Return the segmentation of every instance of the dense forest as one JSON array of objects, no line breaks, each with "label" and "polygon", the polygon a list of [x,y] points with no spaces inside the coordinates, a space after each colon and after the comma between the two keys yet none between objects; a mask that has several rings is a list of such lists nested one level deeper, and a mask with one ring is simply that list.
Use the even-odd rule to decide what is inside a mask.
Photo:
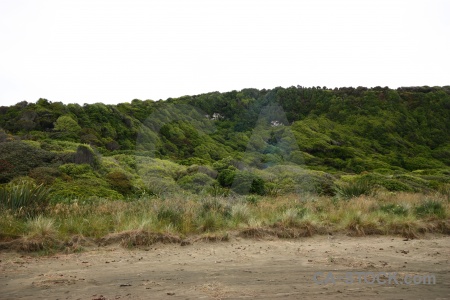
[{"label": "dense forest", "polygon": [[253,193],[271,195],[302,192],[333,195],[339,183],[361,180],[388,191],[426,192],[448,187],[450,180],[450,86],[441,87],[365,88],[335,88],[317,87],[307,88],[299,86],[267,90],[247,89],[222,93],[216,92],[157,101],[137,100],[116,105],[94,104],[67,104],[40,99],[33,103],[24,101],[8,107],[0,106],[0,184],[10,187],[20,181],[27,180],[50,187],[52,201],[66,201],[96,197],[116,199],[132,199],[145,194],[162,195],[173,193],[224,195]]}]

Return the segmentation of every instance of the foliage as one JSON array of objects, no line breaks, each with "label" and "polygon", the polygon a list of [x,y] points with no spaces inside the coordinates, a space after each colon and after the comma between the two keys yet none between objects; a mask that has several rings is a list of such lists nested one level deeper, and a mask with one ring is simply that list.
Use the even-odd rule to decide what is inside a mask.
[{"label": "foliage", "polygon": [[80,132],[81,128],[75,120],[71,117],[67,115],[63,115],[65,116],[60,116],[56,121],[54,125],[54,130],[59,131],[66,132],[70,134],[76,134]]},{"label": "foliage", "polygon": [[115,190],[124,195],[126,195],[132,193],[133,189],[133,187],[127,175],[119,171],[113,171],[106,176],[106,178],[108,182]]},{"label": "foliage", "polygon": [[207,175],[203,173],[195,173],[191,175],[187,175],[178,180],[178,182],[177,182],[183,189],[188,190],[194,193],[199,193],[204,190],[206,190],[212,186],[214,182],[212,178]]},{"label": "foliage", "polygon": [[99,160],[91,147],[83,144],[78,146],[76,153],[74,155],[73,159],[74,163],[79,164],[88,164],[94,168],[96,168],[100,165]]},{"label": "foliage", "polygon": [[350,182],[346,182],[336,185],[336,195],[344,199],[349,199],[363,195],[364,195],[368,196],[373,194],[374,190],[373,186],[366,180],[359,179],[361,180],[357,180]]},{"label": "foliage", "polygon": [[[239,236],[252,236],[261,237],[268,236],[289,237],[310,236],[315,234],[338,233],[354,235],[383,234],[400,234],[406,237],[417,237],[426,232],[431,232],[448,234],[450,229],[447,219],[450,212],[450,205],[444,196],[435,195],[432,199],[426,194],[396,193],[381,193],[375,196],[363,196],[346,201],[334,201],[332,197],[287,195],[275,197],[258,196],[258,205],[247,205],[249,196],[234,196],[230,198],[196,196],[163,198],[145,197],[132,201],[111,200],[110,198],[96,198],[89,201],[75,200],[71,202],[60,202],[49,205],[46,210],[27,218],[10,209],[0,209],[0,242],[8,241],[3,246],[20,244],[22,250],[37,251],[54,247],[66,251],[79,250],[82,245],[76,245],[80,239],[102,245],[127,241],[130,234],[137,236],[153,234],[163,237],[162,241],[181,242],[179,236],[192,240],[213,237],[213,235],[204,236],[205,232],[220,235],[233,231]],[[138,243],[122,243],[129,246],[136,245],[149,245],[157,240],[144,239]]]},{"label": "foliage", "polygon": [[[51,193],[63,198],[73,193],[74,197],[103,196],[118,198],[138,195],[143,191],[159,195],[184,191],[199,193],[206,191],[217,196],[233,192],[238,194],[281,195],[290,193],[305,194],[311,193],[332,196],[337,192],[352,197],[368,189],[350,181],[366,180],[371,187],[396,192],[428,192],[442,189],[450,183],[450,87],[403,87],[396,89],[383,88],[345,87],[332,89],[313,87],[292,86],[287,88],[278,87],[270,90],[246,89],[221,93],[217,92],[168,99],[164,101],[137,100],[116,105],[94,104],[67,104],[40,99],[33,103],[23,101],[8,107],[0,107],[0,183],[6,183],[21,176],[30,176],[38,182],[62,189]],[[85,192],[79,185],[89,180],[98,185],[101,193],[88,184]],[[352,180],[338,183],[336,179],[352,174]]]},{"label": "foliage", "polygon": [[55,180],[56,179],[62,176],[61,172],[57,168],[51,167],[39,167],[32,169],[29,174],[29,176],[35,180],[38,184],[51,185]]},{"label": "foliage", "polygon": [[49,197],[50,189],[44,186],[43,184],[37,185],[30,181],[24,180],[16,184],[11,184],[0,186],[0,205],[5,209],[9,209],[15,213],[16,215],[30,218],[42,213],[45,211],[49,203]]},{"label": "foliage", "polygon": [[8,142],[0,143],[0,161],[1,165],[0,170],[0,183],[4,183],[8,182],[14,178],[20,176],[26,176],[33,168],[51,166],[56,156],[54,153],[36,148],[26,143],[19,141]]},{"label": "foliage", "polygon": [[441,202],[434,200],[432,200],[428,199],[415,208],[415,214],[420,217],[433,216],[435,216],[442,219],[446,217],[446,213],[444,208]]},{"label": "foliage", "polygon": [[244,194],[253,193],[261,195],[265,195],[265,183],[263,179],[252,173],[248,171],[238,171],[234,177],[232,188],[233,191],[239,194]]}]

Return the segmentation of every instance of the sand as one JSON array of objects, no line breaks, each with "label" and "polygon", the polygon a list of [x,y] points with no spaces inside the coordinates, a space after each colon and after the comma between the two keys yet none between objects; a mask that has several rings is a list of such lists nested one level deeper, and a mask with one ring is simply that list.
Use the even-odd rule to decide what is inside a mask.
[{"label": "sand", "polygon": [[[39,256],[8,251],[0,251],[0,299],[450,299],[450,237],[433,235],[411,240],[402,237],[382,236],[348,237],[349,236],[318,236],[294,239],[265,238],[261,239],[232,237],[227,242],[197,242],[187,245],[158,243],[151,246],[137,249],[125,249],[118,245],[91,248],[82,253]],[[359,283],[357,276],[352,284],[342,279],[346,272],[391,272],[397,272],[398,283],[373,283],[370,274]],[[436,283],[411,285],[402,284],[406,275],[433,275]],[[330,273],[335,278],[335,283],[324,281]],[[319,284],[313,279],[316,274],[318,280],[324,284]]]}]

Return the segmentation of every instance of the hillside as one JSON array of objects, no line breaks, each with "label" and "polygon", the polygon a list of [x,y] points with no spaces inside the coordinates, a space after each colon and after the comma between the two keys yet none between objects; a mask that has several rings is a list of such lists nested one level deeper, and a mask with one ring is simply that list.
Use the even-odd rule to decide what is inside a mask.
[{"label": "hillside", "polygon": [[170,193],[225,195],[232,193],[270,195],[303,192],[334,195],[340,185],[354,181],[362,181],[374,187],[391,191],[426,192],[448,188],[450,181],[450,87],[414,87],[394,89],[384,88],[305,88],[299,86],[267,90],[247,89],[222,93],[216,92],[157,101],[137,100],[116,105],[94,104],[67,104],[40,99],[35,103],[20,102],[13,106],[0,108],[0,184],[11,185],[27,179],[51,187],[51,198],[55,201],[95,197],[122,199],[136,198],[144,194],[164,195]]}]

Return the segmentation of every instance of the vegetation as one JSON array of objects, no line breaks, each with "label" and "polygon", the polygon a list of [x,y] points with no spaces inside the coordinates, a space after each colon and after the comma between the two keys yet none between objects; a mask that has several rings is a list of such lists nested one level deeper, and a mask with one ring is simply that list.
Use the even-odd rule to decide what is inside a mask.
[{"label": "vegetation", "polygon": [[[38,232],[47,232],[44,244],[35,244],[29,249],[42,249],[75,235],[98,239],[115,232],[134,230],[185,235],[192,234],[211,234],[228,230],[243,230],[249,235],[258,235],[260,230],[288,237],[332,231],[347,231],[353,234],[394,233],[413,235],[425,231],[448,232],[450,186],[450,87],[370,88],[306,88],[298,86],[268,90],[247,89],[236,91],[170,98],[165,101],[137,100],[116,105],[94,104],[66,104],[40,99],[35,103],[21,102],[9,107],[0,106],[0,187],[1,225],[0,240]],[[402,199],[408,194],[410,198],[399,202],[390,196]],[[38,235],[34,234],[29,241],[35,241]],[[152,240],[148,235],[143,240]]]},{"label": "vegetation", "polygon": [[[130,245],[150,245],[155,241],[147,236],[151,234],[158,234],[176,237],[176,242],[201,235],[207,237],[220,236],[225,232],[246,236],[258,236],[271,235],[283,238],[332,233],[344,233],[357,236],[373,234],[396,234],[408,237],[417,237],[426,232],[450,234],[450,203],[441,195],[429,195],[405,193],[393,194],[386,192],[371,196],[359,196],[346,201],[336,201],[326,196],[306,196],[291,195],[276,197],[263,197],[255,204],[248,204],[245,196],[240,196],[233,201],[222,197],[173,197],[169,200],[155,197],[148,197],[133,201],[97,199],[85,204],[77,201],[70,203],[59,203],[48,207],[44,214],[31,218],[16,218],[3,209],[0,214],[0,236],[4,240],[15,239],[20,242],[19,249],[25,250],[70,251],[79,251],[83,245],[98,244],[114,234],[125,234],[144,235],[145,239],[140,241],[133,240]],[[72,243],[74,237],[83,238],[84,244]]]}]

